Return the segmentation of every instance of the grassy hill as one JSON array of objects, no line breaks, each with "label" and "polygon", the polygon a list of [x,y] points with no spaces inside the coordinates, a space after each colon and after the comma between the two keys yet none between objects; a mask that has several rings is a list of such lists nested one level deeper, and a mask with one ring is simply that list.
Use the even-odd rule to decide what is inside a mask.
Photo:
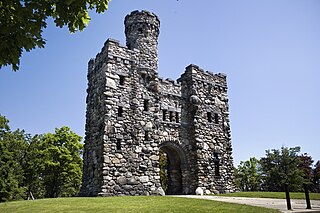
[{"label": "grassy hill", "polygon": [[155,213],[160,212],[188,212],[192,213],[197,212],[211,212],[228,213],[232,212],[243,213],[266,213],[279,212],[275,210],[238,204],[234,204],[212,201],[206,200],[182,198],[165,196],[166,197],[156,196],[126,196],[122,197],[102,197],[86,198],[82,197],[76,198],[67,198],[43,199],[32,201],[18,201],[3,203],[0,204],[0,212],[5,213],[25,213],[30,212],[34,213],[59,212],[77,213],[98,212],[130,212],[134,213],[149,212]]}]

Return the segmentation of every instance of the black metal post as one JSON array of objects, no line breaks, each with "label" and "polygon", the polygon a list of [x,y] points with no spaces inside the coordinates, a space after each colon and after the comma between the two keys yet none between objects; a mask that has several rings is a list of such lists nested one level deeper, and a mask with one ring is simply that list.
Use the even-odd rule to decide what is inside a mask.
[{"label": "black metal post", "polygon": [[287,210],[292,210],[291,206],[290,197],[288,184],[285,184],[285,190],[286,198],[287,206]]},{"label": "black metal post", "polygon": [[307,209],[311,209],[310,197],[309,196],[308,185],[304,183],[303,185],[304,187],[306,201],[307,207]]}]

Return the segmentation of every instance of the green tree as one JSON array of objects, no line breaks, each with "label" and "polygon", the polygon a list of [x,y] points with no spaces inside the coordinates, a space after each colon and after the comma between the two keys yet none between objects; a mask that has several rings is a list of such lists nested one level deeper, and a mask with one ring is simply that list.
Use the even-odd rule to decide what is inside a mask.
[{"label": "green tree", "polygon": [[83,30],[91,19],[87,11],[94,9],[98,13],[102,13],[108,9],[109,0],[6,0],[0,2],[0,67],[8,65],[12,65],[12,69],[15,71],[19,69],[20,58],[23,51],[24,50],[28,52],[36,47],[43,48],[45,44],[45,40],[42,36],[43,29],[47,26],[46,19],[50,17],[55,21],[56,26],[60,27],[67,26],[72,33],[78,30]]},{"label": "green tree", "polygon": [[302,190],[302,185],[304,181],[303,172],[299,168],[300,161],[298,157],[298,153],[300,152],[300,147],[296,147],[292,148],[282,147],[281,150],[271,149],[273,150],[266,150],[266,157],[261,158],[260,162],[263,175],[263,181],[264,179],[263,185],[264,189],[268,191],[284,191],[284,184],[289,184],[290,190],[293,191],[298,191]]},{"label": "green tree", "polygon": [[25,137],[24,131],[17,130],[12,132],[8,124],[9,120],[4,117],[0,115],[0,202],[9,200],[20,199],[24,197],[25,189],[22,184],[24,178],[23,175],[23,169],[22,164],[27,144]]},{"label": "green tree", "polygon": [[20,130],[10,131],[9,122],[5,117],[0,115],[0,202],[10,200],[50,197],[67,196],[73,196],[77,194],[80,188],[82,175],[82,161],[81,157],[83,146],[80,142],[81,137],[72,132],[68,127],[57,128],[54,134],[50,133],[42,135],[38,135],[32,136]]},{"label": "green tree", "polygon": [[303,175],[304,180],[305,178],[305,182],[309,184],[312,183],[312,175],[313,177],[312,171],[312,167],[313,161],[311,155],[310,157],[307,153],[301,154],[303,155],[298,156],[299,160],[300,161],[298,166],[301,171],[302,169]]},{"label": "green tree", "polygon": [[236,180],[236,184],[239,189],[243,191],[256,191],[260,189],[261,180],[261,176],[259,172],[259,160],[254,157],[253,157],[246,161],[241,161],[239,166],[236,168],[235,172]]},{"label": "green tree", "polygon": [[32,137],[29,135],[27,140],[28,142],[28,146],[26,150],[26,153],[24,157],[23,167],[24,173],[24,178],[23,185],[25,186],[26,190],[27,199],[42,198],[44,197],[45,192],[43,180],[42,176],[42,172],[44,169],[44,162],[41,155],[40,144],[41,146],[41,140],[42,136],[40,135],[36,135]]},{"label": "green tree", "polygon": [[320,192],[320,161],[317,161],[313,170],[313,189],[311,189],[315,192]]},{"label": "green tree", "polygon": [[82,138],[73,132],[67,127],[63,127],[59,129],[56,129],[54,134],[50,133],[44,135],[40,147],[41,153],[44,164],[42,175],[46,192],[45,197],[50,197],[73,196],[77,195],[80,189],[82,177],[82,161],[81,157],[83,146],[80,142]]}]

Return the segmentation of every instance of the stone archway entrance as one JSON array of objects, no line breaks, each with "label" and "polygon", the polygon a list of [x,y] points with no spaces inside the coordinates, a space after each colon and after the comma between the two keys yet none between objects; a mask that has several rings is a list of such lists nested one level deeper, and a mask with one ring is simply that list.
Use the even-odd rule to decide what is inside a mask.
[{"label": "stone archway entrance", "polygon": [[186,167],[187,163],[186,160],[186,156],[183,150],[177,143],[173,142],[165,142],[160,145],[160,152],[161,154],[160,159],[161,179],[162,185],[167,195],[182,194],[186,194],[186,174],[187,172]]}]

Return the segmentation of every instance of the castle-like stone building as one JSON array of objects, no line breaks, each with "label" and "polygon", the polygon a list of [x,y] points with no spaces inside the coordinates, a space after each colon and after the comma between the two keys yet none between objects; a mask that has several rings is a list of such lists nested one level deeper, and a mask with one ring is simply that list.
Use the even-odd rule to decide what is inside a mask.
[{"label": "castle-like stone building", "polygon": [[125,17],[125,24],[126,46],[121,45],[117,40],[108,39],[95,59],[90,59],[88,67],[88,79],[85,147],[83,156],[84,160],[83,183],[81,192],[83,196],[140,195],[155,195],[161,186],[160,179],[159,156],[160,151],[164,152],[168,158],[167,175],[167,194],[193,194],[199,186],[206,194],[215,193],[234,192],[233,160],[230,133],[226,75],[220,73],[216,74],[203,70],[194,64],[186,67],[185,71],[176,82],[170,79],[165,80],[158,77],[158,41],[160,22],[155,14],[145,11],[135,11]]}]

